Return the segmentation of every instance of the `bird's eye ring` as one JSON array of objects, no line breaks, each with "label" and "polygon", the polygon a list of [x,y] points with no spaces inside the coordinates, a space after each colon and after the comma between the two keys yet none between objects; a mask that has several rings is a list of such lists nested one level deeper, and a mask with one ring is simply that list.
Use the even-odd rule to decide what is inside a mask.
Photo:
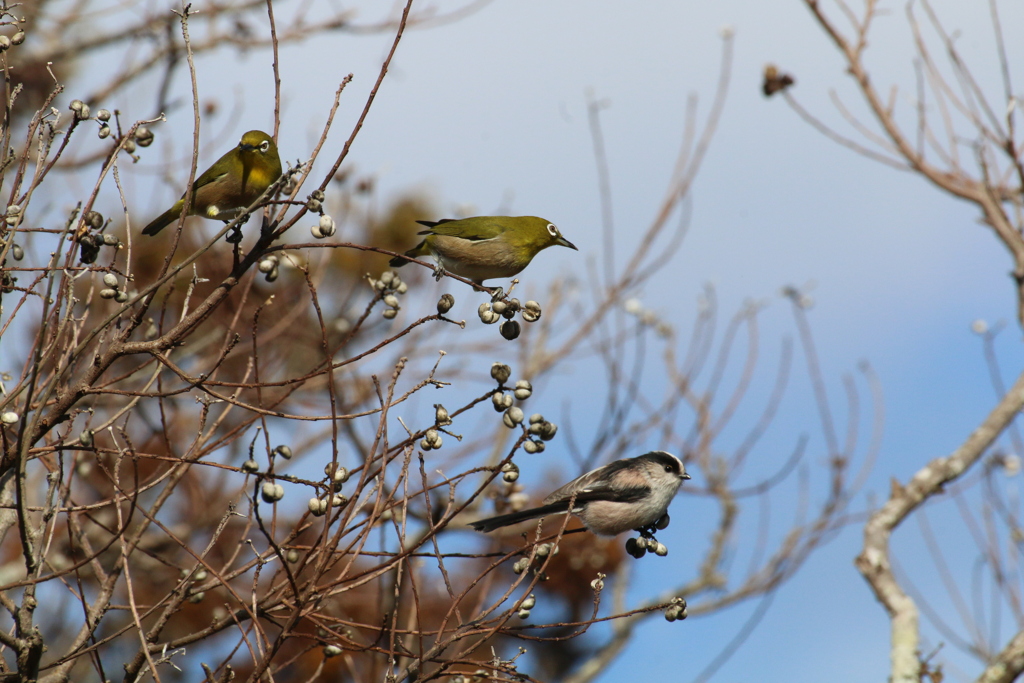
[{"label": "bird's eye ring", "polygon": [[261,152],[266,152],[269,150],[270,142],[269,140],[264,140],[261,144],[259,148]]},{"label": "bird's eye ring", "polygon": [[550,223],[547,225],[547,229],[549,233],[552,237],[556,237],[558,235],[558,231],[555,225]]}]

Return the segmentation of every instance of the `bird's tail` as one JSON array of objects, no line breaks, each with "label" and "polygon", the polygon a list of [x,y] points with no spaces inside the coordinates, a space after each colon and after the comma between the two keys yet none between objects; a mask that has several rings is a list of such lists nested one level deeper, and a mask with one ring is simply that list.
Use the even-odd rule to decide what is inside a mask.
[{"label": "bird's tail", "polygon": [[542,517],[555,513],[567,512],[569,500],[563,500],[538,507],[483,519],[469,524],[473,529],[486,533],[499,528]]},{"label": "bird's tail", "polygon": [[153,220],[142,230],[142,234],[151,236],[156,234],[169,225],[177,220],[181,214],[182,206],[180,203],[176,203],[174,206]]},{"label": "bird's tail", "polygon": [[[427,254],[426,242],[425,239],[413,248],[405,252],[405,256],[411,257],[413,258]],[[390,267],[397,268],[406,265],[407,261],[406,259],[399,257],[393,257],[389,262]]]}]

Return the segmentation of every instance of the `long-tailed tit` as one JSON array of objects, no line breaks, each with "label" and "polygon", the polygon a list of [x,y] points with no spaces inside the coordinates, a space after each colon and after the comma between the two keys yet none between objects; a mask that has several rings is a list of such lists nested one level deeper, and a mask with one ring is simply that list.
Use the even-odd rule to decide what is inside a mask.
[{"label": "long-tailed tit", "polygon": [[640,530],[652,527],[665,515],[669,504],[677,492],[683,480],[690,479],[680,459],[664,451],[653,451],[639,456],[615,461],[582,475],[553,492],[538,507],[484,519],[471,523],[474,529],[484,532],[552,514],[568,512],[571,501],[573,505],[571,513],[579,517],[588,530],[600,535],[613,536],[631,530]]}]

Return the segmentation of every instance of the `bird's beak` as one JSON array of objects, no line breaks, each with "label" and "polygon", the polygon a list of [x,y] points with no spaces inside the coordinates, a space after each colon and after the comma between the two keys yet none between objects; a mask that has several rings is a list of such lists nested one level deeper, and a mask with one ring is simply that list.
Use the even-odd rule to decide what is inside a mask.
[{"label": "bird's beak", "polygon": [[559,235],[555,242],[556,244],[573,249],[578,251],[578,248],[572,243],[563,237]]},{"label": "bird's beak", "polygon": [[689,474],[685,474],[685,473],[681,475],[681,477],[683,480],[687,480],[691,479],[691,476]]},{"label": "bird's beak", "polygon": [[242,143],[240,143],[239,148],[244,151],[252,151],[256,149],[257,148],[253,145]]}]

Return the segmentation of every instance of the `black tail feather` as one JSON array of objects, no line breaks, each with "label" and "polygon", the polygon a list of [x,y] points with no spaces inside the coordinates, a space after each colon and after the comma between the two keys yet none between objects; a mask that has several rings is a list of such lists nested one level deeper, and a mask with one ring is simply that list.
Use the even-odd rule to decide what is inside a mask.
[{"label": "black tail feather", "polygon": [[473,529],[486,533],[496,529],[532,519],[543,517],[549,514],[567,512],[569,501],[563,500],[538,507],[483,519],[469,524]]}]

